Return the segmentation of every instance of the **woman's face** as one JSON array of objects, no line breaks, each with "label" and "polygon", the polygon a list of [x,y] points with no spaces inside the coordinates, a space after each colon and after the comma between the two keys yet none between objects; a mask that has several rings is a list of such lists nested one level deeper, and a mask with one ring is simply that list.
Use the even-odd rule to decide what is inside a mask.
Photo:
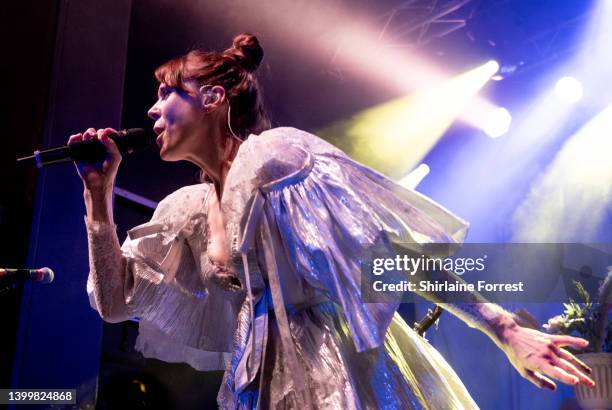
[{"label": "woman's face", "polygon": [[[158,136],[156,141],[160,149],[160,157],[167,161],[176,161],[188,158],[203,141],[202,136],[204,128],[204,117],[197,91],[194,86],[194,93],[188,93],[181,89],[172,87],[164,83],[160,83],[158,91],[158,99],[148,112],[148,116],[155,121],[154,130]],[[185,85],[189,89],[190,85]]]}]

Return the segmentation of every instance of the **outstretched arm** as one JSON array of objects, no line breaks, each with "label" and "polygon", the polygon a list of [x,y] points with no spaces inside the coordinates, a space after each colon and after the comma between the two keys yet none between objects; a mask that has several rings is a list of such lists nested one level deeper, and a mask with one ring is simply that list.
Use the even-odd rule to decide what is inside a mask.
[{"label": "outstretched arm", "polygon": [[[580,338],[569,336],[550,335],[531,328],[521,326],[517,321],[515,316],[498,305],[487,301],[483,296],[476,292],[467,294],[463,303],[444,303],[450,299],[444,292],[426,292],[421,295],[452,313],[470,326],[478,329],[487,334],[500,349],[505,352],[512,364],[521,375],[538,387],[555,390],[556,385],[550,378],[572,385],[582,383],[588,386],[594,386],[594,382],[588,377],[591,369],[562,347],[568,346],[583,348],[588,345],[588,341]],[[451,272],[442,272],[443,280],[464,282],[460,277]],[[422,279],[427,280],[421,271]]]},{"label": "outstretched arm", "polygon": [[446,309],[460,318],[471,326],[479,329],[489,336],[506,355],[512,364],[519,373],[538,387],[555,390],[556,385],[550,378],[572,385],[582,383],[590,387],[594,386],[594,382],[587,375],[591,373],[591,369],[562,347],[568,346],[583,348],[588,345],[588,341],[577,337],[556,335],[551,335],[519,325],[511,314],[497,304],[477,302],[461,304],[440,304]]}]

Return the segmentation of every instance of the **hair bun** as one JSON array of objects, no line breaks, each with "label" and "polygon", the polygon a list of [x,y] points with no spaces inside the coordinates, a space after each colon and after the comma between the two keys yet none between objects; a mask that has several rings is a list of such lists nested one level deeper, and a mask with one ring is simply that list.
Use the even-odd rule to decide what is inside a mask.
[{"label": "hair bun", "polygon": [[259,66],[263,59],[264,53],[262,48],[257,38],[254,35],[243,33],[234,37],[232,47],[224,52],[227,54],[233,55],[243,68],[249,72],[254,72]]}]

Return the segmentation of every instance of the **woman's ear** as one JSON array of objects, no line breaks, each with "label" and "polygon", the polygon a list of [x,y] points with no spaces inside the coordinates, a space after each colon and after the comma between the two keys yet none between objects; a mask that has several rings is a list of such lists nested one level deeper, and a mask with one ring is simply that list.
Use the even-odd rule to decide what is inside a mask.
[{"label": "woman's ear", "polygon": [[199,88],[202,104],[203,109],[207,112],[213,111],[224,103],[225,99],[225,91],[223,87],[216,85],[216,86],[205,85]]}]

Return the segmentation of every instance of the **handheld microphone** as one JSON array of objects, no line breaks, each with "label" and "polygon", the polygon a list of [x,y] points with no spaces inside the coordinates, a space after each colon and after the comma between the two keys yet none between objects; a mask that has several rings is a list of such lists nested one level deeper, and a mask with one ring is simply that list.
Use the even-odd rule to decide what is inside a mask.
[{"label": "handheld microphone", "polygon": [[0,280],[13,282],[16,281],[21,281],[30,280],[34,282],[43,284],[47,284],[51,283],[54,279],[54,272],[48,267],[37,269],[16,269],[0,268]]},{"label": "handheld microphone", "polygon": [[[73,161],[91,163],[102,161],[106,155],[106,149],[103,143],[96,139],[78,142],[65,146],[52,148],[40,151],[35,151],[33,155],[16,159],[18,165],[36,165],[37,168],[42,168],[43,166]],[[117,145],[122,155],[129,154],[146,148],[155,142],[155,133],[141,128],[133,128],[119,131],[115,134],[109,136]]]}]

